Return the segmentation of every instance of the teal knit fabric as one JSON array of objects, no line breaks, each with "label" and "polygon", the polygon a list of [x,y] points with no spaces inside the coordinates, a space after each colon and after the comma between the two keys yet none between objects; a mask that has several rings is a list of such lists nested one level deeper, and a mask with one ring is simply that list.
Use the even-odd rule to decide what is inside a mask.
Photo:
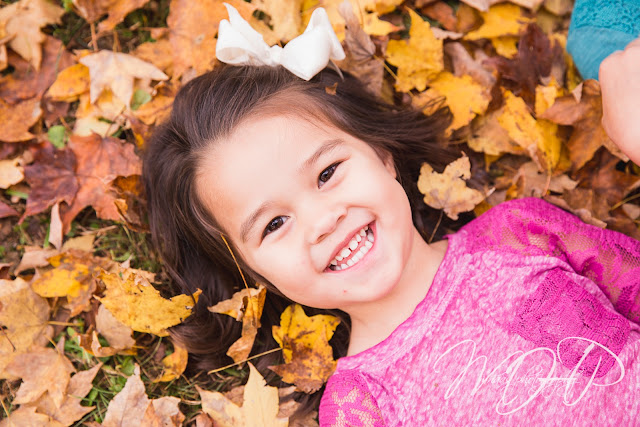
[{"label": "teal knit fabric", "polygon": [[604,58],[617,50],[623,50],[628,43],[640,36],[640,0],[576,0],[572,15],[567,44],[567,48],[583,78],[590,78],[597,79],[600,64]]}]

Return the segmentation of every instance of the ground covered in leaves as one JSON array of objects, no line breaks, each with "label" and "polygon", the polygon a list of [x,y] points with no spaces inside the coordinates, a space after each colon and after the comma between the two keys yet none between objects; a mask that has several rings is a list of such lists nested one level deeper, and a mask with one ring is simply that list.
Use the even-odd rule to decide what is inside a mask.
[{"label": "ground covered in leaves", "polygon": [[[300,305],[289,306],[273,333],[284,363],[272,368],[291,388],[270,388],[248,360],[260,320],[265,289],[251,286],[209,310],[242,322],[242,336],[227,353],[237,363],[215,372],[186,376],[187,351],[169,340],[167,329],[186,319],[197,296],[179,295],[167,300],[167,278],[148,241],[144,199],[139,190],[141,155],[155,125],[168,116],[176,91],[192,78],[216,67],[215,48],[218,23],[228,16],[221,0],[21,0],[0,2],[0,392],[2,404],[0,425],[214,425],[286,425],[297,403],[287,398],[294,392],[312,393],[320,389],[336,365],[328,342],[339,321],[329,316],[307,317]],[[269,44],[285,43],[302,32],[314,7],[324,6],[348,56],[337,65],[363,79],[370,91],[391,102],[428,110],[444,102],[454,115],[449,133],[461,156],[441,174],[424,165],[417,184],[427,203],[455,221],[463,211],[478,215],[504,200],[529,196],[542,197],[594,224],[640,238],[640,169],[615,148],[601,127],[602,109],[598,82],[581,80],[564,48],[573,0],[351,0],[229,0]],[[314,412],[291,425],[317,425]]]}]

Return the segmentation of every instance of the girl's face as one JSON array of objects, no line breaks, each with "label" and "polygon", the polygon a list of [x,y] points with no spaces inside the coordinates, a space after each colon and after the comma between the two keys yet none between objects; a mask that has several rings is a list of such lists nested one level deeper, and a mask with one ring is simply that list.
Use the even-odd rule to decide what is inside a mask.
[{"label": "girl's face", "polygon": [[254,271],[276,286],[284,295],[301,304],[319,308],[338,308],[348,312],[360,305],[367,305],[387,295],[399,281],[412,251],[414,232],[409,202],[403,189],[397,181],[392,159],[388,156],[382,158],[367,144],[322,121],[314,124],[300,117],[287,115],[259,118],[245,122],[226,139],[215,144],[201,161],[196,183],[198,194],[235,245],[241,256]]}]

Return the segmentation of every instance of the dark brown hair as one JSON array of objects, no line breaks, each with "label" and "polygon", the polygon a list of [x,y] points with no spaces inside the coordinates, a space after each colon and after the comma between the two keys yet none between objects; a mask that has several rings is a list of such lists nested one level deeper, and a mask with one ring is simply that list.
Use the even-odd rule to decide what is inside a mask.
[{"label": "dark brown hair", "polygon": [[[379,152],[390,153],[411,205],[414,223],[425,240],[429,239],[440,213],[424,205],[416,184],[421,164],[426,161],[439,171],[460,155],[445,146],[443,136],[451,118],[448,109],[440,109],[428,116],[409,108],[400,108],[381,101],[369,94],[357,79],[347,74],[343,78],[331,69],[325,69],[307,83],[280,67],[243,67],[223,66],[191,81],[182,88],[175,99],[170,118],[156,130],[145,152],[143,170],[152,239],[170,276],[181,292],[192,294],[197,288],[203,291],[192,315],[182,324],[172,329],[172,336],[186,346],[190,354],[190,366],[198,370],[210,370],[232,362],[225,353],[233,342],[240,337],[241,325],[230,317],[209,312],[206,308],[228,298],[243,287],[242,280],[229,251],[221,237],[222,230],[197,196],[195,181],[199,162],[208,147],[233,132],[242,121],[257,115],[301,111],[316,117],[367,143]],[[280,294],[271,284],[265,283],[269,290],[262,318],[262,326],[252,352],[256,354],[277,347],[271,335],[271,326],[279,323],[279,315],[291,302]],[[336,357],[345,356],[349,340],[349,318],[341,311],[304,308],[308,315],[327,313],[336,315],[343,320],[332,341]],[[270,379],[275,379],[266,366],[281,363],[277,353],[254,360],[257,368]],[[239,258],[240,266],[246,277],[252,280],[262,280]],[[307,407],[318,402],[316,394],[308,403]]]}]

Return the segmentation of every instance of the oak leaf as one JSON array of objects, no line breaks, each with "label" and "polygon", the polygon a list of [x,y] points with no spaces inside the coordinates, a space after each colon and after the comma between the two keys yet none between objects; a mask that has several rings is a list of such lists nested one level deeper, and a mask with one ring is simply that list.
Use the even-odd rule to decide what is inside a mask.
[{"label": "oak leaf", "polygon": [[470,165],[469,158],[465,155],[446,166],[444,172],[440,174],[434,171],[432,167],[426,163],[422,165],[417,185],[419,190],[424,196],[424,202],[431,207],[444,210],[445,214],[453,220],[457,220],[459,213],[473,210],[485,197],[480,191],[467,187],[465,181],[471,177]]},{"label": "oak leaf", "polygon": [[0,22],[5,23],[5,32],[11,38],[8,44],[11,48],[23,58],[31,63],[36,70],[40,69],[42,57],[41,44],[45,41],[46,37],[40,30],[44,26],[55,23],[59,23],[64,12],[64,9],[46,0],[21,0],[17,2],[3,7],[0,11]]},{"label": "oak leaf", "polygon": [[45,345],[53,332],[52,327],[48,325],[50,307],[46,300],[35,293],[24,279],[18,278],[12,281],[0,279],[0,327],[3,331],[0,335],[0,378],[6,378],[10,377],[5,368],[13,358],[37,347]]},{"label": "oak leaf", "polygon": [[141,171],[141,161],[134,152],[133,145],[125,143],[118,139],[108,137],[103,138],[98,135],[94,135],[87,137],[71,136],[68,145],[75,155],[77,160],[76,175],[79,187],[72,204],[61,212],[64,235],[69,230],[71,222],[80,211],[88,206],[93,206],[99,218],[116,220],[120,218],[117,209],[114,204],[115,198],[111,189],[111,182],[119,176],[139,175]]},{"label": "oak leaf", "polygon": [[193,307],[197,301],[201,291],[199,290],[191,296],[187,295],[178,295],[168,300],[163,298],[160,294],[149,282],[145,277],[130,270],[121,271],[121,275],[104,271],[100,274],[100,278],[106,287],[105,296],[99,299],[104,305],[118,320],[136,331],[149,333],[160,336],[168,336],[167,328],[177,325],[190,315]]},{"label": "oak leaf", "polygon": [[340,322],[336,317],[328,315],[316,315],[309,318],[299,304],[292,304],[282,313],[280,326],[273,326],[272,334],[282,349],[285,364],[269,367],[275,372],[282,377],[284,381],[294,385],[306,393],[312,393],[320,389],[334,371],[336,363],[333,357],[333,349],[328,343]]},{"label": "oak leaf", "polygon": [[42,110],[40,106],[40,100],[36,98],[21,101],[14,105],[9,104],[0,98],[0,141],[11,142],[16,142],[27,141],[36,137],[28,131],[40,118],[42,114]]},{"label": "oak leaf", "polygon": [[123,102],[128,106],[131,100],[133,93],[134,79],[167,80],[168,76],[151,64],[128,54],[104,50],[102,51],[82,57],[79,62],[88,67],[90,76],[90,100],[93,104],[105,89],[109,88],[117,98]]},{"label": "oak leaf", "polygon": [[278,418],[278,389],[267,385],[264,379],[252,364],[248,363],[250,370],[249,379],[244,388],[244,402],[242,406],[238,406],[226,397],[222,393],[204,390],[196,385],[202,401],[202,410],[213,419],[216,426],[225,427],[250,427],[254,426],[273,427],[283,427],[288,425],[288,418]]},{"label": "oak leaf", "polygon": [[426,87],[428,82],[435,78],[444,68],[443,55],[443,42],[435,37],[428,22],[424,21],[417,13],[409,10],[411,18],[411,27],[409,33],[409,40],[392,40],[388,43],[386,55],[389,63],[398,67],[398,74],[395,86],[398,91],[407,92],[414,88],[422,92]]}]

